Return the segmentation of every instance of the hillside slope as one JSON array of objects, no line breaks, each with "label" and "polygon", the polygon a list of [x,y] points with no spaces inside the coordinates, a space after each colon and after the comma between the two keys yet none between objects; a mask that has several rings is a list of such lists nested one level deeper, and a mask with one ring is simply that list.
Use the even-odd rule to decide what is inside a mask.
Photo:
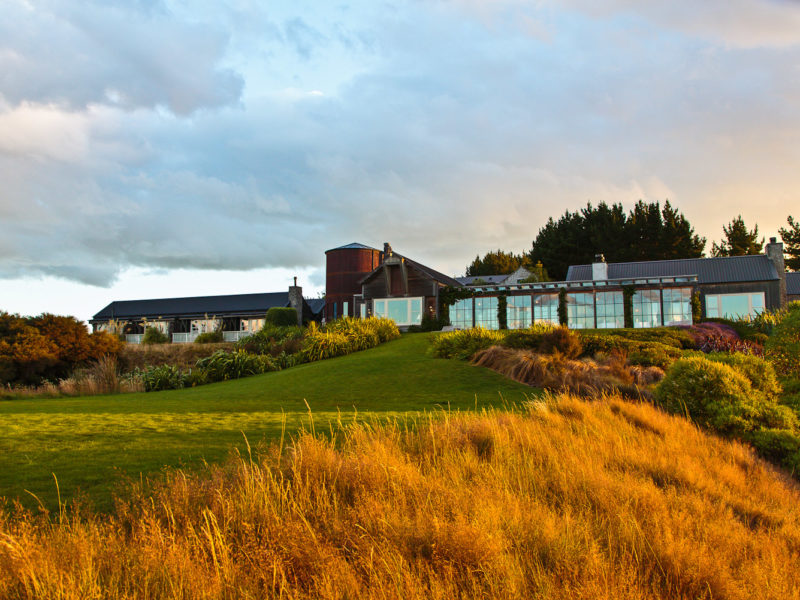
[{"label": "hillside slope", "polygon": [[56,526],[0,516],[0,597],[253,598],[609,598],[791,599],[800,597],[800,493],[795,483],[754,457],[747,448],[705,435],[683,419],[670,417],[645,404],[635,405],[614,398],[588,403],[568,397],[547,397],[518,412],[449,415],[407,427],[402,423],[382,427],[352,426],[339,433],[335,442],[307,435],[282,452],[275,447],[260,458],[235,460],[194,477],[177,474],[123,506],[110,521],[85,516]]},{"label": "hillside slope", "polygon": [[252,445],[293,433],[302,423],[308,424],[308,406],[318,426],[325,429],[329,421],[350,421],[357,415],[395,416],[450,406],[453,410],[521,402],[532,389],[484,369],[427,356],[429,335],[415,333],[366,351],[249,378],[181,390],[108,396],[0,401],[0,497],[21,498],[29,507],[38,504],[25,490],[35,493],[50,509],[57,505],[54,473],[60,486],[62,499],[72,499],[78,491],[103,508],[111,507],[111,491],[122,473],[136,478],[161,469],[164,465],[181,466],[223,460],[232,446],[245,447],[244,434]]}]

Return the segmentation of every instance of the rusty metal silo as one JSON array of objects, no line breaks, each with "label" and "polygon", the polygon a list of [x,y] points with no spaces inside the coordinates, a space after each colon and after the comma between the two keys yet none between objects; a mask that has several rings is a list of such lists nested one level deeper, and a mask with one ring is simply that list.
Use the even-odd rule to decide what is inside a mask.
[{"label": "rusty metal silo", "polygon": [[355,242],[326,251],[326,291],[325,316],[328,321],[345,315],[354,317],[354,296],[361,294],[361,286],[359,281],[381,264],[382,254],[380,250]]}]

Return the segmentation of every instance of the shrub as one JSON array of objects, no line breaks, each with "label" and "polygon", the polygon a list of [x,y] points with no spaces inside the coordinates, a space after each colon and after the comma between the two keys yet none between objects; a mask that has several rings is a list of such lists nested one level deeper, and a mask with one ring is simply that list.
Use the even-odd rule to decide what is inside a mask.
[{"label": "shrub", "polygon": [[277,356],[282,353],[291,354],[299,352],[302,346],[302,340],[305,334],[305,330],[297,325],[287,326],[278,326],[267,323],[261,330],[236,342],[236,348],[254,354]]},{"label": "shrub", "polygon": [[449,324],[449,320],[443,317],[437,318],[426,312],[422,317],[421,323],[419,326],[415,325],[409,327],[407,332],[424,332],[439,331],[444,327]]},{"label": "shrub", "polygon": [[586,332],[591,335],[616,337],[639,342],[657,342],[666,345],[672,346],[679,349],[695,349],[695,341],[693,337],[685,328],[673,327],[659,327],[655,328],[648,328],[602,329],[597,329]]},{"label": "shrub", "polygon": [[223,334],[221,330],[217,330],[210,332],[205,332],[198,335],[194,342],[200,344],[217,343],[221,343],[225,340]]},{"label": "shrub", "polygon": [[579,335],[562,325],[554,328],[543,335],[539,348],[540,352],[547,354],[559,353],[567,358],[574,359],[581,355],[583,348]]},{"label": "shrub", "polygon": [[774,366],[776,371],[779,375],[793,377],[800,377],[800,303],[795,302],[790,304],[786,314],[780,322],[774,329],[765,346],[765,356]]},{"label": "shrub", "polygon": [[158,328],[152,327],[147,327],[142,338],[141,343],[146,345],[153,344],[163,344],[169,342],[169,336],[166,334],[161,332]]},{"label": "shrub", "polygon": [[777,378],[774,367],[767,361],[757,356],[735,353],[708,353],[707,358],[712,361],[722,363],[732,367],[747,378],[753,388],[764,393],[770,399],[777,400],[782,390]]},{"label": "shrub", "polygon": [[159,365],[161,366],[148,367],[143,370],[138,369],[133,373],[141,379],[146,392],[183,388],[185,384],[185,379],[184,375],[179,368],[171,365]]},{"label": "shrub", "polygon": [[489,330],[480,327],[444,333],[432,338],[432,351],[434,356],[441,358],[457,358],[463,360],[468,360],[479,351],[503,343],[505,335],[499,331]]},{"label": "shrub", "polygon": [[742,339],[731,325],[721,320],[717,320],[713,322],[706,322],[691,326],[686,330],[695,338],[696,348],[704,353],[715,352],[739,352],[757,355],[763,354],[763,348],[753,341]]},{"label": "shrub", "polygon": [[263,373],[267,371],[278,370],[277,364],[268,356],[253,355],[241,350],[233,352],[227,352],[223,350],[219,350],[210,356],[197,361],[196,366],[197,373],[193,372],[193,384],[231,380]]},{"label": "shrub", "polygon": [[265,320],[267,324],[278,326],[298,326],[298,315],[296,309],[289,307],[274,307],[269,309],[266,314]]},{"label": "shrub", "polygon": [[394,321],[389,319],[372,317],[365,319],[342,318],[327,324],[324,330],[318,328],[315,324],[311,324],[308,328],[306,336],[303,342],[302,359],[312,361],[335,357],[374,347],[382,343],[399,337],[400,333]]},{"label": "shrub", "polygon": [[793,429],[796,425],[796,417],[789,408],[772,403],[765,394],[753,388],[748,378],[730,366],[700,357],[692,357],[676,361],[656,388],[654,400],[669,412],[686,415],[701,424],[724,434],[741,437],[746,433],[764,428],[779,427]]},{"label": "shrub", "polygon": [[795,432],[785,429],[768,428],[759,430],[748,434],[747,439],[756,449],[761,456],[780,465],[796,474],[800,472],[800,436]]},{"label": "shrub", "polygon": [[[674,345],[670,345],[654,341],[640,341],[628,339],[619,335],[593,333],[582,333],[580,337],[584,346],[584,356],[595,356],[617,352],[626,354],[631,365],[648,367],[653,366],[665,369],[683,355],[683,351]],[[673,344],[677,343],[673,338]]]},{"label": "shrub", "polygon": [[643,343],[628,355],[628,359],[631,365],[635,365],[645,367],[657,367],[661,369],[666,369],[676,360],[681,357],[681,351],[667,345],[656,342]]},{"label": "shrub", "polygon": [[507,347],[519,349],[529,349],[538,350],[542,343],[543,338],[545,334],[551,332],[556,326],[548,323],[538,322],[525,329],[511,330],[506,333],[503,345]]}]

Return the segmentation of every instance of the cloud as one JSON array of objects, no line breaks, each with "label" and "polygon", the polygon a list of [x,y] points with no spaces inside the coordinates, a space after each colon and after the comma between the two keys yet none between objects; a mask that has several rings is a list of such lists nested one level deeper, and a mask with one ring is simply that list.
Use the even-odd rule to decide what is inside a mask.
[{"label": "cloud", "polygon": [[[800,128],[796,116],[800,92],[796,71],[800,48],[790,43],[752,44],[732,26],[713,35],[711,14],[697,8],[695,25],[687,3],[670,4],[670,10],[618,1],[592,7],[574,0],[569,11],[550,3],[419,3],[265,7],[244,3],[226,7],[149,3],[108,5],[12,5],[16,26],[0,24],[0,181],[0,277],[50,275],[105,286],[126,269],[200,269],[319,268],[326,248],[356,240],[375,245],[389,240],[400,251],[447,272],[459,272],[476,253],[499,247],[525,251],[546,219],[592,201],[633,203],[640,198],[674,201],[705,236],[717,237],[722,224],[740,212],[767,233],[781,224],[796,202]],[[794,6],[738,0],[753,18],[752,40],[765,39],[775,12],[785,8],[786,22],[793,22]]]},{"label": "cloud", "polygon": [[229,36],[211,25],[177,20],[167,10],[156,10],[156,3],[38,3],[34,5],[18,0],[10,0],[4,7],[4,18],[0,24],[0,91],[8,102],[16,104],[26,101],[62,105],[74,110],[94,104],[109,104],[127,109],[163,107],[185,116],[201,108],[224,106],[237,103],[243,88],[243,80],[235,71],[220,65]]}]

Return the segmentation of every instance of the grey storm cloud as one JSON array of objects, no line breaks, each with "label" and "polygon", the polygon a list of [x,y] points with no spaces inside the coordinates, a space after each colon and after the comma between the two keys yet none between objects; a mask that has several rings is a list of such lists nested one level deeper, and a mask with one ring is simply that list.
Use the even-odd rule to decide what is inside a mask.
[{"label": "grey storm cloud", "polygon": [[126,267],[232,269],[319,266],[325,248],[356,240],[375,244],[385,241],[445,270],[457,271],[476,254],[495,247],[525,250],[546,218],[590,201],[672,200],[696,223],[720,228],[720,208],[754,218],[784,219],[798,178],[800,85],[793,73],[800,60],[800,47],[785,24],[799,17],[796,7],[779,2],[736,0],[743,15],[752,16],[753,29],[712,17],[711,9],[699,9],[697,22],[690,24],[695,4],[675,3],[590,2],[484,2],[261,6],[242,2],[230,8],[155,2],[82,4],[12,2],[0,34],[0,277],[48,275],[106,286]]}]

